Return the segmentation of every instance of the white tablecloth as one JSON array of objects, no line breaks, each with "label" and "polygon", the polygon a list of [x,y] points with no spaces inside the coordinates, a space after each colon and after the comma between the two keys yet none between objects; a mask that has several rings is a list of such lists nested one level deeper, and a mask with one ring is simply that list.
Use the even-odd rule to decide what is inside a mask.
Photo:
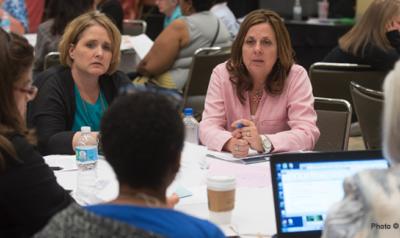
[{"label": "white tablecloth", "polygon": [[[168,194],[181,189],[189,190],[192,194],[191,196],[182,198],[175,208],[176,209],[200,218],[208,219],[208,213],[206,187],[205,182],[207,174],[220,175],[234,175],[237,180],[236,197],[235,208],[233,212],[232,221],[231,225],[220,226],[224,231],[226,235],[233,235],[238,233],[242,236],[250,236],[268,237],[276,232],[271,182],[270,177],[269,162],[250,165],[237,164],[213,159],[206,157],[207,149],[204,147],[186,143],[182,154],[181,167],[174,182],[168,189]],[[55,172],[57,179],[61,186],[68,190],[72,190],[72,195],[81,205],[102,203],[109,201],[115,198],[118,193],[118,183],[116,179],[115,174],[110,166],[104,159],[100,159],[96,167],[97,177],[97,186],[91,197],[82,198],[77,190],[77,182],[78,172],[76,168],[75,160],[74,156],[51,155],[45,158],[47,163],[51,166],[58,166],[66,169]]]}]

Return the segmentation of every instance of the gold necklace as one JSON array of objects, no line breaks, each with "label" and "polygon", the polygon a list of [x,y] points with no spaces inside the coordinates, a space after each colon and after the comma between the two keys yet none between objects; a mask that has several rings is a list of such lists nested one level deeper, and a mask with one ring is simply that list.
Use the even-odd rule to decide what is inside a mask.
[{"label": "gold necklace", "polygon": [[254,94],[254,95],[251,96],[251,101],[256,104],[258,104],[260,101],[262,97],[263,93],[263,89],[259,89],[261,90],[256,90]]}]

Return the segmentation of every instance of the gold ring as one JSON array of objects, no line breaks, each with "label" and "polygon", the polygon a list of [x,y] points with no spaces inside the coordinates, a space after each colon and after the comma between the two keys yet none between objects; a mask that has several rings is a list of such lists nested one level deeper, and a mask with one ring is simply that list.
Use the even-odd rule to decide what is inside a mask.
[{"label": "gold ring", "polygon": [[240,148],[239,149],[239,145],[236,145],[235,150],[237,152],[238,152]]},{"label": "gold ring", "polygon": [[247,138],[248,137],[252,136],[251,135],[249,131],[246,133]]}]

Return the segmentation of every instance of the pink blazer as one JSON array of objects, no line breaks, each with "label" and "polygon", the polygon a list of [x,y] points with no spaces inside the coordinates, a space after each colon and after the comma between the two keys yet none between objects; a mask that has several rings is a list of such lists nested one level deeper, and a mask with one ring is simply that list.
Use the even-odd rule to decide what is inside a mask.
[{"label": "pink blazer", "polygon": [[208,149],[221,151],[224,145],[231,137],[231,132],[233,129],[229,126],[235,121],[241,119],[248,119],[254,121],[258,130],[259,134],[265,134],[273,144],[274,152],[280,152],[304,150],[312,150],[319,137],[319,130],[316,125],[317,116],[313,106],[314,102],[311,84],[307,74],[304,68],[298,65],[293,65],[287,78],[285,84],[283,91],[280,95],[271,95],[264,92],[253,119],[250,114],[249,94],[245,93],[246,102],[242,105],[237,96],[233,85],[229,79],[229,74],[225,67],[227,63],[223,63],[214,68],[211,78],[206,97],[205,106],[202,119],[200,123],[200,139],[202,144],[206,145]]}]

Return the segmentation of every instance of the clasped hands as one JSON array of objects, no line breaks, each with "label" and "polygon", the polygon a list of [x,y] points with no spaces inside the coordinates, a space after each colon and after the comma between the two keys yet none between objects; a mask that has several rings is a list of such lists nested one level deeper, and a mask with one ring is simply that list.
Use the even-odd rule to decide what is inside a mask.
[{"label": "clasped hands", "polygon": [[246,119],[241,119],[232,123],[230,127],[235,128],[232,132],[232,138],[227,142],[224,149],[232,153],[234,157],[243,157],[247,156],[250,148],[255,150],[259,152],[263,152],[263,148],[260,136],[254,122]]}]

